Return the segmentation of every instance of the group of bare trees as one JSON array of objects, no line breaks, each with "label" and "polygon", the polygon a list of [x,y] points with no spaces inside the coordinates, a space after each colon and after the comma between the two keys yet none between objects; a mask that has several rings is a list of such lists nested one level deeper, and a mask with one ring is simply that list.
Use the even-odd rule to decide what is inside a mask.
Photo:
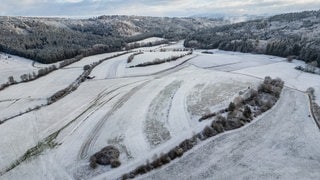
[{"label": "group of bare trees", "polygon": [[51,65],[51,66],[40,68],[37,72],[27,73],[29,74],[24,74],[20,75],[20,79],[16,79],[12,76],[9,76],[7,82],[0,85],[0,90],[2,90],[7,87],[11,85],[16,84],[22,82],[26,82],[34,80],[40,77],[50,73],[51,72],[58,69],[57,68],[56,65]]},{"label": "group of bare trees", "polygon": [[194,52],[192,51],[190,51],[185,54],[178,55],[169,57],[167,58],[162,58],[164,59],[157,58],[152,61],[150,61],[142,63],[132,66],[128,67],[130,68],[137,67],[142,67],[154,65],[160,64],[168,62],[175,61],[185,56],[190,55]]}]

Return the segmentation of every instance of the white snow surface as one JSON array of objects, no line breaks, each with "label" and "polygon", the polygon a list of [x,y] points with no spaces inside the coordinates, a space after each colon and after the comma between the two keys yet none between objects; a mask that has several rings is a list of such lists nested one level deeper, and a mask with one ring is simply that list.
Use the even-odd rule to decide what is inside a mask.
[{"label": "white snow surface", "polygon": [[[308,117],[309,113],[308,99],[304,92],[309,86],[315,86],[319,102],[319,76],[298,71],[293,68],[301,62],[288,63],[282,58],[263,55],[258,55],[212,50],[214,54],[207,55],[196,51],[194,55],[187,56],[176,61],[152,66],[137,68],[127,68],[127,58],[131,53],[107,60],[96,67],[89,75],[95,78],[82,83],[77,90],[53,104],[12,119],[0,125],[0,175],[0,179],[115,179],[144,163],[162,152],[166,152],[185,139],[200,131],[210,122],[204,121],[200,123],[197,119],[205,112],[218,110],[227,106],[239,91],[258,85],[264,76],[279,77],[283,79],[287,87],[275,107],[248,125],[235,131],[225,133],[203,142],[185,155],[160,169],[139,178],[146,179],[277,179],[320,179],[319,164],[320,160],[319,131],[312,118]],[[85,58],[70,66],[33,81],[12,86],[0,92],[1,118],[16,114],[19,111],[42,103],[51,95],[74,81],[82,72],[83,65],[98,61],[102,58],[111,57],[114,52]],[[89,157],[107,145],[115,145],[120,151],[120,168],[112,169],[108,166],[99,166],[93,171],[89,166]],[[53,133],[59,133],[53,141],[59,144],[54,148],[49,148],[7,172],[4,171],[27,151]],[[182,47],[181,43],[171,46]],[[161,56],[155,52],[152,57]],[[153,128],[151,133],[145,127]],[[138,48],[146,51],[151,48]],[[153,138],[155,134],[161,136]]]},{"label": "white snow surface", "polygon": [[250,124],[240,129],[225,133],[201,143],[198,147],[186,153],[183,157],[172,162],[168,165],[146,175],[138,177],[137,179],[213,179],[314,179],[318,179],[320,175],[319,169],[320,167],[320,144],[319,146],[320,137],[319,130],[312,118],[308,117],[309,113],[308,101],[306,95],[300,92],[289,89],[285,89],[279,102],[269,111]]},{"label": "white snow surface", "polygon": [[[136,55],[132,61],[133,62],[128,63],[128,67],[133,66],[140,64],[142,64],[148,62],[153,62],[160,59],[166,59],[172,57],[180,56],[185,55],[189,52],[185,51],[170,51],[162,52],[159,51],[155,52],[145,52],[142,54]],[[159,58],[160,57],[162,58]]]},{"label": "white snow surface", "polygon": [[211,50],[212,54],[206,54],[200,53],[204,50],[198,50],[194,52],[197,54],[202,54],[199,57],[192,60],[191,63],[198,67],[223,71],[234,71],[240,69],[251,67],[259,66],[263,65],[268,64],[284,61],[286,59],[273,56],[263,55],[258,55],[247,53],[231,52],[219,50]]},{"label": "white snow surface", "polygon": [[285,85],[292,88],[297,89],[301,91],[305,91],[310,87],[314,87],[315,89],[316,102],[320,105],[320,75],[312,74],[311,73],[307,73],[294,69],[297,65],[301,64],[301,61],[297,61],[293,63],[283,62],[282,62],[255,67],[251,67],[235,71],[234,72],[234,73],[245,74],[262,78],[266,76],[270,76],[270,77],[274,78],[278,77],[284,80],[285,80]]},{"label": "white snow surface", "polygon": [[[24,58],[8,54],[2,53],[0,51],[0,84],[3,84],[8,82],[8,78],[9,76],[13,76],[13,77],[17,82],[21,81],[21,80],[20,76],[24,74],[32,74],[33,72],[37,73],[38,69],[37,67],[33,67],[32,65],[33,61],[29,59]],[[43,65],[45,67],[49,65]]]},{"label": "white snow surface", "polygon": [[152,37],[148,38],[138,41],[131,43],[127,43],[130,45],[131,44],[135,44],[135,43],[143,45],[145,44],[157,42],[164,40],[166,39],[163,38],[155,37]]}]

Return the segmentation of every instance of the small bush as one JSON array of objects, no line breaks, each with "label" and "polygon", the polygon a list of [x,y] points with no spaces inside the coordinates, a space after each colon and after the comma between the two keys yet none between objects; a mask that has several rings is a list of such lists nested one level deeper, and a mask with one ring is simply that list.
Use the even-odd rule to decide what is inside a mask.
[{"label": "small bush", "polygon": [[288,56],[286,60],[291,63],[293,61],[294,57],[295,56]]},{"label": "small bush", "polygon": [[169,156],[171,160],[173,160],[177,158],[177,156],[175,152],[175,149],[173,149],[168,152],[168,156]]},{"label": "small bush", "polygon": [[268,83],[262,83],[264,84],[260,84],[258,87],[258,91],[261,92],[268,93],[272,93],[272,85]]},{"label": "small bush", "polygon": [[208,138],[213,136],[214,132],[213,134],[213,129],[207,126],[203,129],[202,134],[202,138],[203,136],[202,140],[204,140]]},{"label": "small bush", "polygon": [[84,71],[86,71],[90,69],[91,68],[90,65],[85,65],[83,68]]},{"label": "small bush", "polygon": [[232,102],[231,101],[228,107],[228,109],[231,113],[232,112],[234,111],[236,107],[234,103]]},{"label": "small bush", "polygon": [[273,86],[283,88],[284,84],[284,80],[283,82],[280,78],[276,78],[272,80],[271,83]]},{"label": "small bush", "polygon": [[116,147],[112,146],[108,146],[103,148],[98,152],[94,154],[94,155],[90,157],[90,165],[91,167],[91,162],[93,167],[95,166],[94,163],[96,163],[102,165],[108,165],[110,164],[112,168],[113,168],[117,167],[121,165],[120,161],[118,159],[120,155],[120,152]]},{"label": "small bush", "polygon": [[120,166],[121,164],[121,162],[117,159],[111,159],[110,162],[111,168],[116,168]]},{"label": "small bush", "polygon": [[151,164],[153,168],[158,168],[162,166],[163,164],[160,158],[158,158],[154,160]]},{"label": "small bush", "polygon": [[218,133],[220,133],[224,131],[224,129],[222,125],[220,125],[222,124],[215,121],[213,121],[211,125],[212,128]]},{"label": "small bush", "polygon": [[177,146],[174,150],[176,155],[178,156],[176,157],[181,157],[182,156],[184,152],[182,148],[178,147]]},{"label": "small bush", "polygon": [[161,159],[159,160],[163,163],[161,164],[168,164],[171,160],[169,156],[167,155],[169,154],[161,154],[159,159]]},{"label": "small bush", "polygon": [[243,98],[241,96],[237,96],[233,101],[236,107],[238,108],[242,106],[244,102]]},{"label": "small bush", "polygon": [[144,174],[148,172],[146,166],[144,165],[140,165],[142,166],[139,166],[134,170],[135,174],[140,174],[140,175]]},{"label": "small bush", "polygon": [[94,169],[97,167],[96,157],[95,156],[91,156],[90,159],[90,167]]},{"label": "small bush", "polygon": [[216,122],[220,124],[224,127],[227,125],[226,122],[226,118],[220,115],[219,114],[216,118]]},{"label": "small bush", "polygon": [[249,118],[251,118],[252,112],[249,106],[245,106],[243,113],[244,117]]},{"label": "small bush", "polygon": [[193,143],[195,142],[193,142],[189,139],[187,139],[185,140],[179,144],[179,147],[183,149],[185,151],[189,150],[193,148]]},{"label": "small bush", "polygon": [[226,130],[231,130],[239,128],[245,124],[245,123],[242,122],[240,118],[236,117],[237,118],[233,118],[229,120],[227,120],[227,125],[225,129]]},{"label": "small bush", "polygon": [[129,173],[127,174],[122,175],[121,179],[124,180],[130,179],[130,177]]},{"label": "small bush", "polygon": [[217,115],[216,113],[210,113],[208,114],[207,114],[203,116],[199,119],[200,122],[204,120],[208,119]]},{"label": "small bush", "polygon": [[309,87],[307,90],[307,94],[308,93],[312,100],[315,100],[315,94],[314,96],[315,89],[313,87]]}]

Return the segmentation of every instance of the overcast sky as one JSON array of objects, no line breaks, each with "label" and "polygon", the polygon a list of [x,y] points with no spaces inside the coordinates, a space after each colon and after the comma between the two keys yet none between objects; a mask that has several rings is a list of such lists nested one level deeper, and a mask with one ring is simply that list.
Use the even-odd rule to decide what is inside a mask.
[{"label": "overcast sky", "polygon": [[234,15],[245,14],[253,14],[257,15],[262,14],[275,14],[289,12],[308,10],[315,10],[320,9],[320,0],[0,0],[0,15],[13,16],[67,16],[90,17],[100,15],[113,15],[117,14],[126,15],[166,16],[190,16],[200,14],[230,14]]}]

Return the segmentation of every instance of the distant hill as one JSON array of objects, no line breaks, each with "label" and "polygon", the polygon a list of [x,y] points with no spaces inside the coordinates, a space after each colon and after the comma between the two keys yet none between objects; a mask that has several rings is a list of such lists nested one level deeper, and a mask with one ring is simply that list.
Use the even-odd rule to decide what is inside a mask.
[{"label": "distant hill", "polygon": [[207,28],[225,24],[222,20],[203,18],[171,18],[131,16],[100,16],[100,17],[88,19],[47,18],[19,17],[0,17],[0,51],[29,58],[44,63],[51,63],[76,56],[80,54],[94,54],[119,50],[124,47],[126,43],[143,39],[148,37],[155,36],[170,39],[180,39],[184,38],[189,34],[203,28]]},{"label": "distant hill", "polygon": [[270,16],[266,14],[256,15],[251,15],[247,14],[237,15],[233,15],[221,13],[205,13],[201,14],[197,14],[190,17],[197,18],[207,18],[220,19],[225,21],[229,21],[230,23],[234,23],[247,21],[251,20],[262,19],[267,17]]},{"label": "distant hill", "polygon": [[294,56],[307,62],[317,61],[320,67],[320,10],[318,11],[308,11],[296,13],[290,13],[273,16],[269,18],[221,26],[201,30],[190,35],[185,42],[185,46],[190,47],[208,49],[218,48],[223,50],[234,51],[260,53],[285,57],[290,56]]}]

